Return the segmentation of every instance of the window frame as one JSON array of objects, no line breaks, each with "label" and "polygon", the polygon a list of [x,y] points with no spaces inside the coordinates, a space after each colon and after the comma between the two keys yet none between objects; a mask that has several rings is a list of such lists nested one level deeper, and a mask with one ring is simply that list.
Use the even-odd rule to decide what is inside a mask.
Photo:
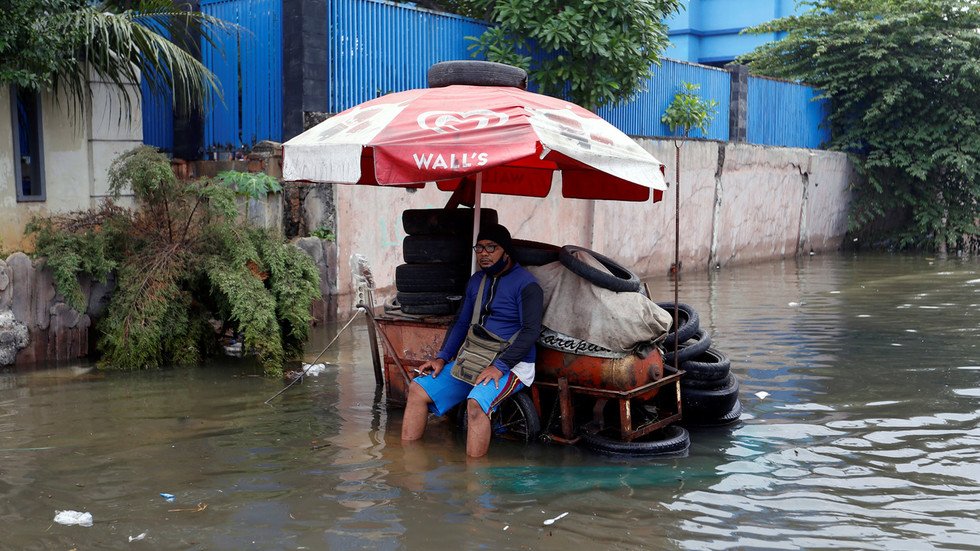
[{"label": "window frame", "polygon": [[[43,112],[40,92],[34,92],[36,108],[36,124],[37,146],[36,159],[37,173],[40,190],[39,194],[31,195],[25,194],[23,188],[23,175],[20,151],[20,115],[17,103],[19,94],[28,92],[19,88],[15,85],[11,85],[9,89],[12,137],[13,143],[13,157],[16,197],[17,203],[30,202],[46,202],[46,195],[45,166],[43,140]],[[36,162],[32,159],[32,163]]]}]

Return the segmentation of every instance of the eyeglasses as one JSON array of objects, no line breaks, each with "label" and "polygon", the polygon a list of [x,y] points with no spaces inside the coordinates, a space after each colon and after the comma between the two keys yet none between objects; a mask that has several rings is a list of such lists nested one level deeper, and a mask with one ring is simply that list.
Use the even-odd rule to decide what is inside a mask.
[{"label": "eyeglasses", "polygon": [[500,246],[498,245],[485,245],[477,244],[472,248],[475,253],[479,254],[485,251],[491,254],[495,252]]}]

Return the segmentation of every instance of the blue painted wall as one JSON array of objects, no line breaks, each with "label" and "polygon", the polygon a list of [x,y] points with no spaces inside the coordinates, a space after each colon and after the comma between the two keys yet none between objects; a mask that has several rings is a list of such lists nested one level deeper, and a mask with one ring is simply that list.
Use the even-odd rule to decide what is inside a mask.
[{"label": "blue painted wall", "polygon": [[778,18],[801,13],[802,9],[796,5],[797,0],[683,0],[684,9],[667,20],[672,44],[665,53],[665,57],[703,64],[722,65],[733,60],[739,55],[749,52],[759,45],[780,38],[774,33],[755,35],[739,35],[743,29]]}]

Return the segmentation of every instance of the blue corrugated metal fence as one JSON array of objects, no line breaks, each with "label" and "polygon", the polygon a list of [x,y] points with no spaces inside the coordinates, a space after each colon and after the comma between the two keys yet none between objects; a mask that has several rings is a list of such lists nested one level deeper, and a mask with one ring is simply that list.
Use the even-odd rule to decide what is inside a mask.
[{"label": "blue corrugated metal fence", "polygon": [[159,148],[165,151],[173,151],[173,126],[174,116],[172,91],[152,93],[146,81],[141,81],[142,101],[142,113],[143,143]]},{"label": "blue corrugated metal fence", "polygon": [[691,136],[725,141],[729,140],[729,113],[731,82],[730,74],[726,71],[704,66],[664,59],[660,67],[654,69],[654,75],[647,84],[647,91],[641,93],[631,102],[615,107],[603,107],[598,110],[598,114],[624,132],[634,136],[671,136],[670,128],[661,122],[661,118],[676,93],[681,90],[683,81],[701,85],[698,94],[705,100],[717,101],[716,114],[709,126],[707,134],[694,129]]},{"label": "blue corrugated metal fence", "polygon": [[830,140],[829,130],[821,127],[827,113],[827,102],[822,100],[814,101],[819,92],[811,87],[789,82],[750,76],[748,80],[748,88],[747,139],[749,143],[787,147],[818,148]]},{"label": "blue corrugated metal fence", "polygon": [[470,58],[468,36],[480,36],[487,27],[485,23],[455,15],[440,13],[391,2],[372,0],[328,0],[329,62],[329,112],[338,112],[387,93],[426,87],[426,72],[430,65],[442,61]]},{"label": "blue corrugated metal fence", "polygon": [[[440,61],[471,58],[467,36],[480,36],[488,26],[484,22],[381,0],[327,0],[328,101],[323,110],[335,113],[384,94],[425,86],[428,66]],[[247,30],[239,36],[227,36],[218,50],[203,43],[203,62],[218,76],[224,91],[224,102],[218,102],[205,119],[205,147],[250,145],[260,139],[282,140],[282,0],[202,0],[201,9],[208,14],[236,24]],[[728,141],[731,80],[728,71],[665,59],[641,94],[628,104],[600,109],[599,114],[631,136],[671,136],[670,129],[659,120],[683,81],[699,84],[701,97],[718,102],[716,115],[706,133],[696,132],[693,136]],[[748,91],[747,136],[749,143],[816,148],[830,139],[827,131],[819,127],[826,114],[826,102],[811,101],[819,93],[807,86],[750,76]],[[147,142],[166,148],[172,147],[172,129],[163,121],[172,119],[156,98],[144,99],[144,130]]]},{"label": "blue corrugated metal fence", "polygon": [[282,0],[202,0],[201,12],[241,26],[244,31],[236,35],[224,35],[216,48],[202,42],[202,61],[220,80],[225,101],[216,100],[214,108],[205,116],[204,146],[249,146],[262,139],[281,140],[282,130]]}]

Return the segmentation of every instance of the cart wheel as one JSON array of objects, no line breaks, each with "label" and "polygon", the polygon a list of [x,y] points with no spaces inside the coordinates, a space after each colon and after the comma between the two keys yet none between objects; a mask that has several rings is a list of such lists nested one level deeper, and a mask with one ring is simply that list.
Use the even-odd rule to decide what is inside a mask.
[{"label": "cart wheel", "polygon": [[606,454],[628,456],[642,456],[647,457],[654,456],[677,455],[686,451],[690,445],[690,437],[688,431],[679,425],[672,425],[645,437],[631,442],[626,442],[587,432],[582,433],[579,442],[587,448],[594,451]]},{"label": "cart wheel", "polygon": [[[521,391],[505,399],[498,407],[491,418],[493,438],[528,443],[535,441],[541,433],[540,419],[531,399],[526,392]],[[465,432],[467,428],[467,414],[465,401],[458,409],[457,416],[457,425]]]}]

